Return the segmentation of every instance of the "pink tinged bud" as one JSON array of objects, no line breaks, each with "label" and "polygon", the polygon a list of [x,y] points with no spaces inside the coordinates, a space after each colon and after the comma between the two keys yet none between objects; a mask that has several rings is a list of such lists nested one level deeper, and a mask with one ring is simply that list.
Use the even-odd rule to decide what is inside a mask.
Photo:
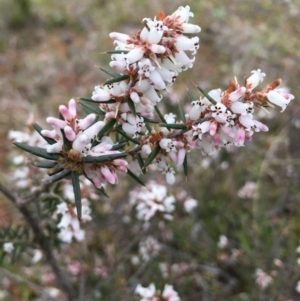
[{"label": "pink tinged bud", "polygon": [[243,116],[243,115],[239,117],[239,122],[246,128],[251,128],[254,124],[254,122],[252,118],[251,118],[247,115]]},{"label": "pink tinged bud", "polygon": [[90,144],[90,139],[84,134],[82,134],[76,138],[73,143],[72,146],[73,149],[82,155],[86,153],[86,149],[84,148],[88,147],[89,142]]},{"label": "pink tinged bud", "polygon": [[211,122],[209,128],[209,132],[211,136],[212,134],[212,136],[216,134],[217,128],[217,123],[215,122]]},{"label": "pink tinged bud", "polygon": [[127,173],[127,168],[124,166],[117,166],[116,168],[121,171],[125,173]]},{"label": "pink tinged bud", "polygon": [[218,134],[214,135],[213,140],[215,148],[218,149],[220,148],[220,136],[221,135]]},{"label": "pink tinged bud", "polygon": [[275,90],[272,90],[267,93],[267,97],[270,102],[282,108],[281,112],[283,112],[286,108],[290,101],[290,99],[287,99],[281,94]]},{"label": "pink tinged bud", "polygon": [[143,58],[144,54],[144,51],[140,48],[135,48],[132,50],[128,53],[127,53],[125,57],[126,59],[127,64],[131,64],[136,62]]},{"label": "pink tinged bud", "polygon": [[101,177],[99,176],[97,177],[92,178],[92,180],[96,188],[100,188],[104,186],[102,175]]},{"label": "pink tinged bud", "polygon": [[73,99],[72,98],[69,102],[68,107],[68,109],[71,115],[75,117],[76,117],[77,113],[76,108],[76,101]]},{"label": "pink tinged bud", "polygon": [[152,71],[149,77],[149,78],[159,90],[161,90],[165,89],[165,83],[162,78],[160,74],[157,70],[153,70],[155,71]]},{"label": "pink tinged bud", "polygon": [[114,119],[115,117],[115,115],[116,113],[112,111],[105,114],[105,116],[106,119]]},{"label": "pink tinged bud", "polygon": [[64,129],[65,134],[67,139],[70,141],[74,141],[76,137],[76,135],[72,128],[70,126],[66,126]]},{"label": "pink tinged bud", "polygon": [[155,44],[153,44],[149,47],[151,51],[152,52],[158,54],[162,54],[166,52],[166,48],[164,46]]},{"label": "pink tinged bud", "polygon": [[[99,121],[97,122],[84,131],[84,133],[89,139],[93,139],[103,127],[106,124],[102,121]],[[87,115],[86,119],[88,117]],[[93,115],[92,113],[91,115]]]},{"label": "pink tinged bud", "polygon": [[100,168],[101,173],[106,180],[111,184],[115,184],[116,182],[115,176],[112,173],[109,168],[105,165],[101,167],[101,170]]},{"label": "pink tinged bud", "polygon": [[131,92],[130,95],[130,97],[134,103],[139,103],[140,102],[140,98],[138,94],[135,92]]},{"label": "pink tinged bud", "polygon": [[60,119],[53,117],[48,117],[46,120],[51,126],[61,128],[59,129],[63,129],[66,125],[66,122]]},{"label": "pink tinged bud", "polygon": [[105,90],[99,86],[95,86],[92,96],[92,99],[95,101],[106,101],[110,100],[111,97],[109,93]]},{"label": "pink tinged bud", "polygon": [[261,131],[264,132],[269,131],[269,128],[264,124],[258,121],[254,120],[254,123],[257,128]]},{"label": "pink tinged bud", "polygon": [[67,107],[63,105],[60,105],[59,107],[59,111],[62,115],[64,118],[64,119],[69,121],[73,119],[74,117],[69,111]]},{"label": "pink tinged bud", "polygon": [[123,159],[117,159],[113,160],[113,162],[114,166],[119,167],[124,167],[128,166],[128,162]]},{"label": "pink tinged bud", "polygon": [[172,160],[176,165],[178,161],[177,154],[175,151],[170,151],[168,154],[171,160]]},{"label": "pink tinged bud", "polygon": [[259,69],[257,70],[255,70],[251,71],[252,75],[246,80],[246,84],[247,88],[253,89],[254,88],[260,83],[262,82],[266,74],[260,71],[262,70]]},{"label": "pink tinged bud", "polygon": [[245,132],[245,140],[250,141],[252,140],[252,137],[254,132],[252,131],[249,131]]},{"label": "pink tinged bud", "polygon": [[240,88],[233,92],[229,94],[229,100],[233,101],[234,102],[241,98],[245,93],[246,92],[246,88],[244,87],[240,87]]},{"label": "pink tinged bud", "polygon": [[178,165],[182,165],[184,161],[186,154],[186,149],[182,148],[178,151],[178,159],[177,163]]},{"label": "pink tinged bud", "polygon": [[230,127],[222,126],[221,129],[226,135],[232,138],[234,138],[235,134],[234,133]]},{"label": "pink tinged bud", "polygon": [[97,117],[96,114],[91,113],[91,114],[88,115],[83,119],[78,120],[77,126],[81,129],[79,130],[84,130],[88,128],[91,124],[92,125],[96,118]]},{"label": "pink tinged bud", "polygon": [[126,64],[125,60],[121,61],[112,61],[109,63],[110,67],[116,71],[121,72],[125,71],[126,69]]},{"label": "pink tinged bud", "polygon": [[246,103],[238,102],[240,101],[236,101],[232,103],[230,107],[231,111],[236,114],[241,114],[245,112],[248,108],[248,105]]},{"label": "pink tinged bud", "polygon": [[245,132],[244,128],[240,127],[239,127],[237,131],[237,132],[236,136],[235,141],[240,144],[244,144],[245,136]]},{"label": "pink tinged bud", "polygon": [[49,138],[56,139],[57,134],[55,130],[50,130],[52,131],[46,130],[42,130],[41,133],[42,135]]},{"label": "pink tinged bud", "polygon": [[47,152],[50,153],[60,153],[58,152],[62,151],[63,141],[61,140],[59,141],[58,142],[51,145],[48,145],[46,148]]},{"label": "pink tinged bud", "polygon": [[130,36],[125,34],[116,32],[113,32],[109,34],[109,35],[111,39],[116,40],[123,43],[127,44],[127,43],[130,38]]}]

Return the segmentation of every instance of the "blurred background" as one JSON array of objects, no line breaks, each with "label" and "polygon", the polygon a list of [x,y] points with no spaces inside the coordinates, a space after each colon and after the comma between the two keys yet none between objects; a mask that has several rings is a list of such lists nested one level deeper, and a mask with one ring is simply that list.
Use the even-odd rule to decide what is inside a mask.
[{"label": "blurred background", "polygon": [[[300,276],[300,267],[297,262],[300,254],[295,251],[300,244],[300,142],[299,138],[300,124],[300,21],[300,2],[296,0],[260,0],[200,1],[154,0],[150,1],[62,0],[0,0],[0,135],[1,139],[0,150],[0,181],[9,184],[10,160],[7,155],[13,148],[7,136],[9,130],[25,130],[27,121],[33,118],[44,127],[46,116],[56,116],[58,105],[65,104],[73,97],[90,97],[94,87],[107,79],[98,67],[108,67],[110,56],[100,53],[114,48],[108,34],[115,31],[131,34],[142,28],[141,20],[146,17],[152,18],[162,10],[168,15],[182,5],[190,5],[195,16],[190,22],[201,26],[201,44],[193,69],[182,74],[172,88],[171,97],[188,104],[186,86],[192,90],[195,97],[200,97],[199,91],[193,90],[193,82],[208,90],[219,88],[225,89],[235,75],[241,84],[252,70],[260,68],[267,74],[264,85],[279,77],[295,98],[285,112],[280,113],[278,108],[270,109],[271,114],[260,114],[261,121],[269,126],[270,132],[255,134],[253,140],[244,147],[235,149],[223,149],[214,157],[205,157],[195,152],[189,156],[190,168],[188,180],[178,175],[176,189],[171,187],[177,195],[182,189],[198,201],[198,206],[189,215],[178,208],[174,216],[175,222],[164,225],[164,231],[160,231],[157,224],[150,230],[159,242],[168,241],[168,247],[135,276],[144,286],[154,282],[158,285],[167,282],[172,283],[183,300],[300,300],[300,293],[296,289]],[[88,243],[101,258],[102,268],[112,274],[99,289],[100,293],[89,300],[136,300],[131,296],[133,282],[128,283],[128,275],[136,275],[135,267],[128,268],[125,263],[120,267],[113,259],[133,237],[118,220],[120,206],[128,201],[128,192],[135,184],[124,179],[116,189],[108,188],[110,199],[95,204],[95,224],[84,229],[90,233]],[[28,287],[15,284],[10,286],[0,281],[0,289],[10,294],[2,300],[35,300]],[[17,213],[0,194],[0,227],[16,221]],[[25,273],[26,258],[13,264],[6,262],[6,268],[29,279],[35,276]],[[161,262],[170,268],[177,263],[179,272],[170,274],[166,281],[161,271]],[[89,258],[87,250],[74,243],[73,250],[81,249],[87,271],[94,263]],[[167,110],[176,110],[176,102],[170,102]],[[91,276],[87,285],[93,285],[96,280]],[[271,278],[270,284],[265,286],[261,283]],[[39,273],[44,272],[42,265]]]}]

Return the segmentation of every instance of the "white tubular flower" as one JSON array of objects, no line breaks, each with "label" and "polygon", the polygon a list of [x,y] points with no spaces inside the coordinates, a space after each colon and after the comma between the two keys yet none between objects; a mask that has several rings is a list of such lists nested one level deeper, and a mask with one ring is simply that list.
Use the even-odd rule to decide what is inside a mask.
[{"label": "white tubular flower", "polygon": [[175,176],[175,172],[173,168],[169,166],[167,166],[163,171],[162,173],[165,174],[166,180],[169,185],[173,185],[174,184],[176,180]]},{"label": "white tubular flower", "polygon": [[144,96],[148,99],[154,104],[158,103],[159,102],[160,102],[163,97],[162,95],[159,96],[155,90],[156,89],[152,86],[150,86],[149,89],[144,92]]},{"label": "white tubular flower", "polygon": [[159,144],[162,149],[166,150],[166,152],[175,151],[176,151],[176,148],[172,140],[173,139],[164,138],[160,140]]},{"label": "white tubular flower", "polygon": [[211,107],[212,115],[213,119],[214,117],[216,121],[219,122],[223,123],[226,122],[227,117],[226,113],[227,109],[226,106],[221,103],[216,104],[216,105]]},{"label": "white tubular flower", "polygon": [[99,86],[95,86],[92,96],[92,99],[95,101],[107,101],[111,99],[111,97],[109,93],[105,90]]},{"label": "white tubular flower", "polygon": [[192,102],[192,107],[188,114],[190,119],[192,120],[196,120],[199,119],[201,113],[205,111],[206,107],[205,103],[204,101],[200,99]]},{"label": "white tubular flower", "polygon": [[151,72],[155,70],[155,69],[154,65],[153,67],[150,60],[143,58],[145,59],[141,59],[138,63],[139,71],[138,69],[138,74],[143,75],[146,77],[149,77],[151,73]]},{"label": "white tubular flower", "polygon": [[190,6],[186,5],[188,6],[184,6],[186,7],[181,6],[171,15],[174,17],[178,17],[180,22],[184,23],[188,22],[190,17],[194,17],[194,15],[190,10]]},{"label": "white tubular flower", "polygon": [[129,65],[138,61],[142,59],[144,55],[144,50],[142,48],[138,47],[133,49],[125,55],[125,59],[128,66]]},{"label": "white tubular flower", "polygon": [[195,57],[194,57],[191,59],[187,56],[185,52],[181,51],[179,51],[179,52],[175,54],[175,58],[179,67],[185,67],[185,69],[184,70],[188,68],[192,68],[193,66],[194,60],[195,62]]},{"label": "white tubular flower", "polygon": [[162,293],[162,297],[163,297],[165,301],[179,301],[181,300],[179,296],[178,297],[178,293],[174,290],[172,285],[165,284],[164,289]]},{"label": "white tubular flower", "polygon": [[127,43],[130,38],[130,36],[126,34],[115,32],[113,32],[109,34],[110,38],[114,40],[118,41],[122,43],[127,44]]},{"label": "white tubular flower", "polygon": [[278,89],[274,89],[276,90],[272,90],[267,93],[267,97],[270,102],[282,108],[281,112],[283,112],[286,108],[290,101],[294,99],[294,97],[292,94],[282,91],[284,90]]},{"label": "white tubular flower", "polygon": [[246,88],[250,89],[251,90],[255,88],[259,83],[261,83],[266,75],[267,74],[263,73],[259,68],[258,70],[255,70],[251,71],[252,75],[246,80]]},{"label": "white tubular flower", "polygon": [[178,36],[176,39],[175,45],[178,50],[181,51],[192,51],[192,53],[194,56],[199,48],[199,38],[197,37],[189,38],[185,36],[181,35],[183,36]]},{"label": "white tubular flower", "polygon": [[198,125],[192,125],[193,129],[193,136],[197,136],[198,138],[198,139],[202,140],[202,135],[210,131],[210,126],[211,122],[209,121],[205,121],[201,123],[196,124]]},{"label": "white tubular flower", "polygon": [[183,33],[189,33],[187,34],[194,33],[198,33],[202,30],[201,29],[198,25],[191,24],[189,23],[185,23],[183,24],[182,25],[183,29]]},{"label": "white tubular flower", "polygon": [[144,119],[141,117],[137,116],[133,116],[133,114],[128,114],[124,113],[123,115],[122,113],[122,118],[124,118],[127,122],[122,125],[122,127],[123,131],[131,135],[134,135],[134,137],[138,136],[144,128],[145,126]]},{"label": "white tubular flower", "polygon": [[150,287],[142,287],[139,283],[137,286],[135,290],[135,294],[137,294],[144,299],[140,300],[141,301],[148,301],[155,296],[156,290],[155,286],[153,283],[148,286]]},{"label": "white tubular flower", "polygon": [[176,122],[175,117],[176,119],[176,115],[172,113],[168,113],[170,114],[166,114],[165,113],[164,118],[166,122],[166,123],[171,124],[175,123]]},{"label": "white tubular flower", "polygon": [[144,38],[146,37],[146,41],[150,43],[151,44],[156,44],[160,42],[162,38],[164,30],[165,30],[169,29],[165,26],[164,25],[162,21],[156,21],[158,20],[150,21],[146,19],[147,25],[148,26],[150,30],[147,29],[148,33],[147,36],[145,35],[142,37]]},{"label": "white tubular flower", "polygon": [[3,248],[4,252],[9,253],[10,253],[15,249],[13,244],[12,242],[8,242],[3,244]]}]

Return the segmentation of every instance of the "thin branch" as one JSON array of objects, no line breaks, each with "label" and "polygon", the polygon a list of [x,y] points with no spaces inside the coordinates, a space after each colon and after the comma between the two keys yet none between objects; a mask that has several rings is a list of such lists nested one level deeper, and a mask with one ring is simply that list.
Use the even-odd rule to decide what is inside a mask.
[{"label": "thin branch", "polygon": [[47,263],[52,267],[53,272],[56,276],[56,280],[59,285],[63,291],[67,294],[69,301],[75,300],[74,292],[70,283],[60,269],[52,252],[48,239],[44,234],[38,221],[35,216],[34,217],[25,205],[24,207],[24,200],[15,195],[4,186],[0,182],[0,190],[20,211],[31,228],[35,236],[35,240],[39,245],[44,254],[45,258],[47,259]]}]

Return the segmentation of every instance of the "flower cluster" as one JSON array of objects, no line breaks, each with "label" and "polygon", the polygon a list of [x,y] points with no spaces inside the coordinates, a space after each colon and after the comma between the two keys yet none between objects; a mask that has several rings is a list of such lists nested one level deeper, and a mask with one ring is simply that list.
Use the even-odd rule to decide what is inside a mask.
[{"label": "flower cluster", "polygon": [[130,204],[136,207],[137,213],[137,218],[141,220],[148,221],[157,214],[161,213],[164,218],[169,220],[173,219],[171,214],[175,208],[174,204],[176,200],[174,196],[167,194],[167,186],[161,185],[154,181],[149,181],[145,187],[141,187],[130,192]]},{"label": "flower cluster", "polygon": [[155,286],[152,282],[148,287],[142,287],[139,283],[135,290],[135,293],[139,295],[139,296],[143,298],[139,300],[142,301],[155,301],[159,300],[166,301],[179,301],[181,300],[177,293],[174,289],[172,285],[166,284],[162,292],[156,290]]}]

